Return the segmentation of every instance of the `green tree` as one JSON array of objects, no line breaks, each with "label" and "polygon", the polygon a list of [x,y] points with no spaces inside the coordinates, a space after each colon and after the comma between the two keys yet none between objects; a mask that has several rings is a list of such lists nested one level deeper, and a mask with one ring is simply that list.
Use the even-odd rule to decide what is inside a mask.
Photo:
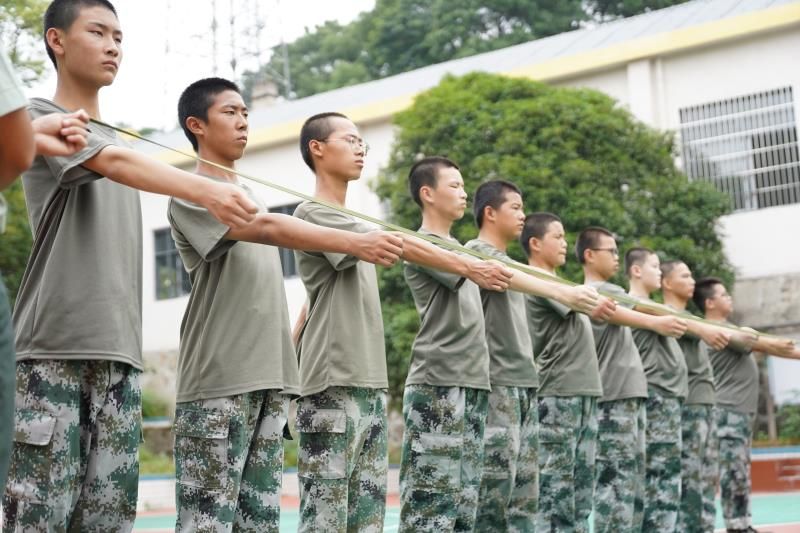
[{"label": "green tree", "polygon": [[602,20],[610,18],[627,17],[684,3],[689,0],[594,0],[587,3],[588,10]]},{"label": "green tree", "polygon": [[[716,219],[729,211],[729,199],[704,182],[691,182],[675,168],[672,135],[655,130],[636,120],[613,99],[595,90],[555,88],[533,81],[486,74],[471,74],[461,78],[447,77],[436,87],[418,96],[412,107],[394,117],[398,129],[390,160],[378,181],[375,191],[388,206],[390,220],[413,229],[420,225],[420,213],[407,192],[407,172],[415,160],[422,155],[447,155],[460,164],[468,192],[472,193],[483,180],[496,178],[511,179],[522,188],[527,212],[550,211],[562,216],[571,246],[582,227],[600,224],[617,233],[623,250],[640,243],[658,250],[664,258],[682,258],[698,275],[719,275],[730,282],[732,273],[715,230]],[[396,402],[401,396],[412,342],[418,323],[409,292],[402,279],[401,267],[381,271],[381,284],[392,397]],[[463,242],[477,235],[471,212],[454,226],[453,235]],[[580,281],[578,264],[571,256],[562,274],[575,281]],[[512,246],[511,255],[524,260],[519,244]]]},{"label": "green tree", "polygon": [[31,83],[39,79],[44,71],[45,63],[45,52],[41,45],[42,31],[42,19],[49,0],[1,0],[0,5],[0,45],[6,52],[17,69],[24,83]]}]

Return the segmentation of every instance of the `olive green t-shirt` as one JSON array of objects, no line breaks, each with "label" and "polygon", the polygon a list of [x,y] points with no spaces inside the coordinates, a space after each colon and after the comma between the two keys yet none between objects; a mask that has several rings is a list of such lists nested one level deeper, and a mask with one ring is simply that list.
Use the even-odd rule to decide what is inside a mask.
[{"label": "olive green t-shirt", "polygon": [[[436,386],[461,387],[490,390],[489,357],[485,336],[484,319],[480,291],[475,283],[457,275],[428,268],[406,262],[404,266],[404,276],[411,290],[421,323],[412,347],[412,357],[406,384],[424,384]],[[420,228],[419,233],[441,237]],[[455,239],[447,236],[447,240],[457,243]]]},{"label": "olive green t-shirt", "polygon": [[750,349],[729,344],[724,350],[718,351],[709,348],[709,355],[713,369],[713,374],[716,387],[716,405],[746,414],[753,414],[757,412],[759,387],[759,372],[757,363]]},{"label": "olive green t-shirt", "polygon": [[674,397],[685,399],[688,394],[688,381],[687,368],[683,353],[675,338],[663,336],[651,330],[634,328],[632,330],[634,340],[640,353],[648,384],[667,397]]},{"label": "olive green t-shirt", "polygon": [[[633,340],[632,332],[629,327],[591,320],[592,328],[599,366],[603,391],[602,402],[634,398],[648,398],[647,382],[639,352]],[[609,282],[595,282],[588,285],[610,294],[625,295],[624,288]]]},{"label": "olive green t-shirt", "polygon": [[[193,285],[181,325],[181,338],[177,372],[177,402],[184,402],[235,395],[259,390],[276,389],[286,394],[299,394],[299,382],[296,355],[293,347],[280,258],[278,249],[267,245],[228,240],[224,237],[230,229],[213,217],[204,207],[173,197],[169,203],[168,216],[176,246]],[[238,184],[262,211],[267,211],[263,203],[246,185]]]},{"label": "olive green t-shirt", "polygon": [[687,332],[677,341],[684,355],[688,374],[688,395],[685,403],[689,405],[715,405],[715,388],[713,372],[707,345],[699,338]]},{"label": "olive green t-shirt", "polygon": [[[486,339],[490,357],[490,381],[492,385],[523,387],[539,387],[538,374],[533,356],[533,350],[527,324],[524,293],[510,290],[501,292],[482,289],[480,291],[485,322]],[[512,261],[507,255],[490,244],[478,238],[467,242],[466,247],[506,261]]]},{"label": "olive green t-shirt", "polygon": [[[302,396],[307,396],[334,386],[382,389],[388,388],[388,383],[383,325],[375,266],[345,254],[295,251],[298,270],[308,295],[308,312],[297,349],[299,360]],[[311,202],[302,202],[293,215],[313,224],[360,233],[372,231],[372,227],[349,216]]]},{"label": "olive green t-shirt", "polygon": [[[141,344],[142,304],[142,222],[138,191],[105,178],[81,166],[107,146],[124,144],[113,131],[92,123],[89,127],[88,146],[74,155],[63,157],[36,157],[32,166],[22,177],[34,241],[15,305],[16,347],[18,360],[39,359],[111,360],[142,368]],[[28,110],[33,118],[66,110],[47,100],[34,98]]]},{"label": "olive green t-shirt", "polygon": [[526,304],[529,331],[539,371],[540,385],[538,393],[540,397],[549,396],[602,396],[603,392],[601,384],[597,355],[589,318],[554,300],[537,296],[527,295]]},{"label": "olive green t-shirt", "polygon": [[[5,52],[0,45],[0,117],[25,107],[27,104],[27,100],[23,94],[22,87]],[[0,235],[4,232],[6,220],[7,208],[5,201],[2,194],[0,194]]]}]

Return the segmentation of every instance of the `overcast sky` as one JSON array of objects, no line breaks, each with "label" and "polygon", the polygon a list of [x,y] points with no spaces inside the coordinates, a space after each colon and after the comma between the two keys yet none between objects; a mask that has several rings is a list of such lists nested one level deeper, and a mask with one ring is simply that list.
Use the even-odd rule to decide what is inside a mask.
[{"label": "overcast sky", "polygon": [[[236,49],[237,75],[268,61],[271,48],[283,39],[289,42],[304,34],[306,28],[310,29],[330,19],[345,23],[355,19],[359,13],[374,8],[373,0],[114,0],[122,27],[124,56],[120,71],[113,85],[101,91],[101,109],[104,119],[113,123],[125,123],[137,128],[150,127],[171,129],[176,126],[176,104],[181,91],[190,83],[200,78],[213,75],[216,56],[217,75],[230,78],[232,49]],[[29,96],[51,97],[55,87],[54,71],[49,67],[47,79],[28,90]],[[213,55],[212,16],[216,4],[217,34],[217,53]],[[256,41],[256,20],[261,22],[260,40]],[[231,36],[231,5],[234,12],[233,47]],[[260,59],[255,52],[261,50]]]}]

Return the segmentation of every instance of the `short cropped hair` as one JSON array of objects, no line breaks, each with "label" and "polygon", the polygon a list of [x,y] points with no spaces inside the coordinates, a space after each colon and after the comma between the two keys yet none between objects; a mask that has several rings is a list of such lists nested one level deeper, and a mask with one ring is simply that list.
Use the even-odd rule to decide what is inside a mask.
[{"label": "short cropped hair", "polygon": [[78,17],[82,9],[100,6],[108,9],[117,16],[116,8],[107,0],[53,0],[46,9],[43,19],[43,28],[45,45],[46,51],[54,66],[57,68],[56,57],[47,40],[46,33],[49,28],[54,28],[66,31],[69,29]]},{"label": "short cropped hair", "polygon": [[412,167],[409,173],[408,181],[410,194],[416,203],[421,207],[423,206],[420,196],[420,191],[423,186],[436,187],[438,171],[443,168],[454,168],[458,170],[459,166],[451,160],[442,156],[430,156],[417,161]]},{"label": "short cropped hair", "polygon": [[479,229],[482,226],[485,208],[490,207],[494,209],[499,209],[506,200],[507,193],[516,193],[522,195],[521,191],[518,186],[509,181],[503,180],[492,180],[481,184],[478,188],[475,193],[473,204],[473,210],[476,223]]},{"label": "short cropped hair", "polygon": [[681,260],[675,259],[676,260],[671,260],[663,262],[660,265],[662,276],[662,280],[666,278],[675,268],[682,264],[685,264],[685,262]]},{"label": "short cropped hair", "polygon": [[531,238],[542,239],[546,233],[551,223],[556,222],[561,222],[561,220],[557,215],[546,212],[539,212],[528,215],[525,220],[523,230],[520,236],[520,243],[526,254],[530,256],[530,246],[529,242]]},{"label": "short cropped hair", "polygon": [[625,271],[627,276],[630,278],[631,268],[636,265],[642,265],[651,255],[655,255],[654,251],[645,247],[635,247],[628,250],[625,255]]},{"label": "short cropped hair", "polygon": [[225,79],[216,77],[212,77],[199,80],[188,86],[181,95],[178,102],[178,117],[180,125],[188,139],[191,143],[195,152],[198,152],[198,142],[196,136],[188,128],[186,122],[189,117],[194,117],[203,121],[208,122],[208,111],[213,104],[214,97],[220,93],[229,90],[241,93],[240,89],[235,83]]},{"label": "short cropped hair", "polygon": [[705,302],[709,299],[714,297],[717,285],[724,285],[723,281],[719,278],[713,277],[705,277],[696,282],[693,298],[695,304],[704,314],[706,310]]},{"label": "short cropped hair", "polygon": [[315,171],[314,161],[309,146],[310,141],[315,140],[322,141],[328,138],[334,132],[330,119],[333,118],[343,118],[349,120],[349,118],[343,114],[336,112],[325,112],[314,115],[306,120],[301,128],[300,137],[300,149],[302,158],[308,167],[313,171]]},{"label": "short cropped hair", "polygon": [[576,242],[575,251],[579,263],[585,264],[585,251],[596,248],[599,244],[600,237],[604,235],[614,238],[614,234],[605,228],[597,226],[590,226],[581,231]]}]

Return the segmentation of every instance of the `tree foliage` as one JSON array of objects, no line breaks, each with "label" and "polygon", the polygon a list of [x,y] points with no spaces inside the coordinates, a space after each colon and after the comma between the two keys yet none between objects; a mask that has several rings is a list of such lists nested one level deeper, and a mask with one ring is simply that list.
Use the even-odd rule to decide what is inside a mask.
[{"label": "tree foliage", "polygon": [[269,61],[260,72],[245,72],[243,83],[247,97],[256,80],[267,78],[278,82],[280,94],[286,97],[301,97],[389,76],[454,59],[462,58],[579,28],[582,24],[632,15],[686,1],[682,0],[626,0],[615,2],[603,0],[377,0],[373,10],[363,13],[354,21],[346,25],[330,22],[307,31],[305,35],[286,46],[291,75],[291,94],[283,78],[284,56],[279,46],[275,48]]},{"label": "tree foliage", "polygon": [[45,63],[45,53],[42,43],[42,21],[44,12],[49,2],[48,0],[1,0],[0,5],[0,45],[6,52],[17,69],[23,81],[29,84],[39,79],[44,71]]},{"label": "tree foliage", "polygon": [[[388,207],[390,220],[413,229],[420,225],[420,213],[407,191],[407,173],[413,162],[423,155],[446,155],[460,164],[469,194],[484,180],[500,178],[512,180],[523,189],[526,212],[551,211],[562,217],[571,247],[578,232],[589,225],[601,225],[617,233],[622,250],[641,243],[659,251],[663,258],[683,258],[697,275],[719,275],[730,282],[732,273],[715,230],[717,218],[729,211],[729,199],[704,182],[691,182],[674,166],[673,135],[654,130],[640,122],[608,96],[595,90],[555,88],[534,81],[478,73],[459,78],[447,77],[438,86],[417,97],[413,106],[395,117],[397,134],[388,165],[379,179],[375,190]],[[400,266],[380,273],[392,396],[399,399],[408,366],[409,349],[418,325],[410,294],[403,280]],[[470,212],[454,226],[453,235],[463,242],[478,234]],[[580,282],[579,266],[572,255],[561,274]],[[525,260],[517,243],[509,250],[517,259]]]}]

